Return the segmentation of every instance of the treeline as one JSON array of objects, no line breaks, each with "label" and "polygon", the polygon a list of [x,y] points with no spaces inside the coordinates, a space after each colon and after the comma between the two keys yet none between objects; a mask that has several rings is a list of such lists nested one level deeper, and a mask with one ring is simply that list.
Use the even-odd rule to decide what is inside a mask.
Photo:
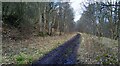
[{"label": "treeline", "polygon": [[62,33],[74,31],[74,28],[75,24],[73,19],[74,19],[73,9],[70,7],[70,3],[66,2],[62,3],[63,2],[55,2],[57,3],[51,2],[3,2],[2,5],[2,18],[3,24],[2,22],[3,26],[3,36],[5,33],[5,35],[10,32],[12,32],[5,28],[8,28],[13,30],[17,30],[16,34],[18,33],[20,35],[25,36],[34,35],[32,34],[37,35],[43,36],[46,35],[53,35],[57,32],[58,32],[60,36]]},{"label": "treeline", "polygon": [[91,34],[101,37],[102,36],[114,39],[118,39],[119,37],[120,29],[119,25],[120,27],[120,19],[119,21],[120,15],[120,2],[112,2],[108,1],[110,2],[97,2],[90,4],[87,6],[85,6],[86,10],[87,11],[84,11],[80,19],[77,23],[77,30],[81,32],[85,32]]}]

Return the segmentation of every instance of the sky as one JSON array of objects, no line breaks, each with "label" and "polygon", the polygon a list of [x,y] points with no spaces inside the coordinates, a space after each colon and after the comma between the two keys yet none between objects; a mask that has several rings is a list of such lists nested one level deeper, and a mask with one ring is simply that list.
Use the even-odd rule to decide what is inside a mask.
[{"label": "sky", "polygon": [[74,16],[75,14],[74,19],[75,22],[80,19],[81,15],[84,10],[83,6],[82,8],[82,3],[88,1],[86,0],[73,0],[69,1],[73,3],[71,3],[71,7],[75,10],[73,10],[74,12]]},{"label": "sky", "polygon": [[[83,3],[86,3],[88,1],[86,0],[70,0],[71,4],[71,6],[74,10],[73,9],[74,13],[74,16],[75,14],[74,19],[75,22],[79,20],[81,16],[81,15],[85,9],[83,5]],[[99,1],[100,2],[101,1],[103,2],[108,1],[106,0],[95,0],[93,1]],[[110,1],[120,1],[120,0],[112,0]],[[93,0],[91,0],[92,2]],[[109,2],[110,0],[108,0]],[[89,1],[90,1],[90,0],[89,0]]]}]

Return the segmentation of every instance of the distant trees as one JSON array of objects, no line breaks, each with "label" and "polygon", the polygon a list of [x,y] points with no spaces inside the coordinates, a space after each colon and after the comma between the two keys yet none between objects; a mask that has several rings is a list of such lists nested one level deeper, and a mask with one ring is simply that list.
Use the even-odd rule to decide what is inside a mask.
[{"label": "distant trees", "polygon": [[96,20],[95,15],[94,8],[94,4],[91,4],[86,8],[87,10],[83,12],[82,16],[78,22],[77,25],[78,31],[83,32],[84,32],[88,33],[93,34],[94,30],[95,29],[97,29],[95,27],[96,23],[95,18]]},{"label": "distant trees", "polygon": [[[40,33],[42,35],[52,35],[56,32],[60,32],[60,34],[63,32],[69,32],[74,30],[74,26],[75,26],[73,19],[74,15],[73,14],[72,8],[70,6],[68,2],[63,2],[65,3],[59,2],[56,3],[52,2],[3,2],[2,6],[4,7],[2,7],[3,11],[2,9],[3,15],[2,14],[3,19],[2,17],[3,25],[3,30],[6,27],[12,29],[12,30],[17,29],[20,33],[20,34],[29,36],[27,35],[31,34],[30,35],[34,34],[38,34]],[[4,34],[4,31],[3,32]]]},{"label": "distant trees", "polygon": [[88,7],[86,7],[86,11],[83,12],[82,16],[78,22],[77,29],[80,31],[92,34],[99,36],[103,36],[108,37],[114,39],[118,39],[118,31],[119,33],[118,29],[120,24],[119,23],[119,15],[118,17],[120,5],[119,2],[111,2],[105,1],[107,2],[96,2],[88,5]]}]

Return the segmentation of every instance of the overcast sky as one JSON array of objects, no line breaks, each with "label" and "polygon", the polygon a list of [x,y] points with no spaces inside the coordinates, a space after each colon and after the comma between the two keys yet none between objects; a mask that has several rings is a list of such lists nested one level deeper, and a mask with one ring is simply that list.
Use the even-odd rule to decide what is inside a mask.
[{"label": "overcast sky", "polygon": [[[78,19],[82,16],[81,15],[85,9],[86,8],[84,8],[82,3],[84,3],[88,1],[86,0],[70,0],[71,3],[72,1],[71,6],[73,7],[75,16],[74,19],[74,21],[80,20]],[[108,1],[106,0],[94,0],[95,1],[101,1],[103,2]],[[120,1],[120,0],[112,0],[110,1]],[[92,2],[93,0],[91,0]],[[110,0],[108,0],[109,2]],[[90,1],[90,0],[89,0],[89,1]]]},{"label": "overcast sky", "polygon": [[80,3],[82,3],[86,0],[71,0],[72,3],[71,4],[72,8],[73,6],[75,17],[74,16],[74,21],[80,20],[79,19],[81,16],[82,11],[83,12],[82,6],[81,8]]}]

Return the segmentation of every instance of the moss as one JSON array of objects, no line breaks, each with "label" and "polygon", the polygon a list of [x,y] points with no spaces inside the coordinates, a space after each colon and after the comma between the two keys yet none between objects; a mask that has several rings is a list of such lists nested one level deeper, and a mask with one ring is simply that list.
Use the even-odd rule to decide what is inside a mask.
[{"label": "moss", "polygon": [[45,32],[40,32],[39,31],[38,36],[44,37],[49,35],[48,32],[43,33]]},{"label": "moss", "polygon": [[[115,55],[110,53],[111,54],[107,53],[104,53],[103,55],[96,57],[96,59],[97,61],[102,63],[103,64],[118,64],[117,57],[116,59]],[[101,61],[101,59],[102,59],[102,60]]]},{"label": "moss", "polygon": [[14,60],[15,60],[17,64],[27,64],[32,62],[33,61],[33,57],[29,55],[22,53],[18,54],[20,55],[16,55],[14,56]]}]

